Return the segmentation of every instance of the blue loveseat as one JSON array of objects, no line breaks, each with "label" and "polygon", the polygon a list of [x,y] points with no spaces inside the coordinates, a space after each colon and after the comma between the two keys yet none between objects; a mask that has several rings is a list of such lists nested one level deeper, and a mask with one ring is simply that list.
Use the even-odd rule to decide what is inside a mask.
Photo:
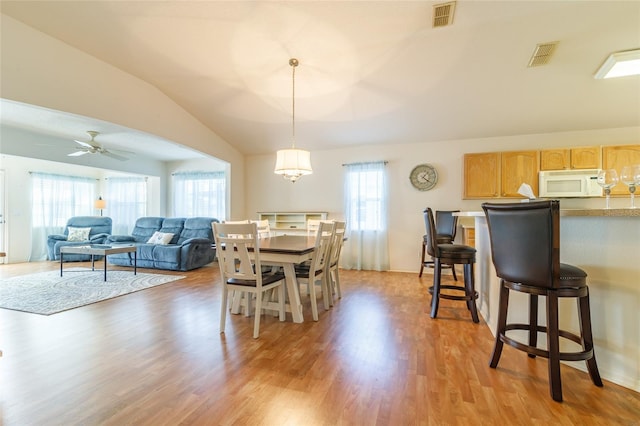
[{"label": "blue loveseat", "polygon": [[[149,217],[142,217],[137,220],[131,235],[111,235],[105,240],[105,244],[133,244],[137,246],[137,267],[185,271],[199,268],[211,262],[215,259],[214,241],[211,224],[219,220],[207,217],[177,218]],[[119,253],[108,256],[108,262],[115,265],[126,266],[133,266],[133,253]],[[154,243],[147,242],[155,235]],[[163,241],[162,237],[168,237]]]},{"label": "blue loveseat", "polygon": [[[63,234],[56,234],[48,235],[47,240],[48,260],[60,260],[60,247],[69,246],[75,246],[91,244],[103,244],[106,239],[112,232],[112,219],[109,217],[95,216],[75,216],[68,220]],[[87,239],[79,241],[69,241],[69,227],[74,228],[90,228],[89,234]],[[75,254],[68,254],[64,256],[65,261],[87,261],[91,259],[91,255]]]}]

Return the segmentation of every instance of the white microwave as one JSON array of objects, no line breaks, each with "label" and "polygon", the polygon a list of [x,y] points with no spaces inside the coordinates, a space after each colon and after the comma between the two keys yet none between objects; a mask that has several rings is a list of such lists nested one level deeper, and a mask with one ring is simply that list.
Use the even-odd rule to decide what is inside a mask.
[{"label": "white microwave", "polygon": [[582,170],[569,170],[543,171],[539,172],[539,197],[545,197],[549,198],[558,197],[597,197],[602,196],[603,192],[602,188],[597,183],[597,179],[598,169],[584,169]]}]

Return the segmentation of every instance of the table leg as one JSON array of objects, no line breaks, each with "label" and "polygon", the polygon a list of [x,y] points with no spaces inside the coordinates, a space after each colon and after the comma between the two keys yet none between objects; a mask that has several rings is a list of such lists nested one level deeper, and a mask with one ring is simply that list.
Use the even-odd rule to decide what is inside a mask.
[{"label": "table leg", "polygon": [[[92,271],[95,271],[94,262],[95,258],[93,254],[91,255]],[[106,278],[105,279],[106,281]]]},{"label": "table leg", "polygon": [[300,323],[304,322],[302,311],[302,305],[300,301],[300,296],[295,273],[294,265],[290,263],[283,263],[282,266],[285,274],[285,278],[293,320],[296,323]]},{"label": "table leg", "polygon": [[134,254],[134,275],[137,275],[137,250],[133,252]]},{"label": "table leg", "polygon": [[64,253],[60,252],[60,275],[62,278],[63,274],[63,254]]},{"label": "table leg", "polygon": [[104,260],[104,280],[106,283],[107,279],[107,256],[105,253]]}]

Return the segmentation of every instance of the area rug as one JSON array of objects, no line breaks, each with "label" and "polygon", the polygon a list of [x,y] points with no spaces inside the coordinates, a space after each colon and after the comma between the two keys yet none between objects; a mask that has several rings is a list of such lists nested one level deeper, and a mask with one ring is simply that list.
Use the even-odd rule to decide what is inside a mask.
[{"label": "area rug", "polygon": [[65,268],[63,278],[58,270],[3,279],[0,284],[0,308],[8,309],[44,315],[49,315],[86,305],[113,298],[185,278],[184,276],[141,273],[133,274],[133,270],[115,270],[107,272],[107,279],[105,283],[102,269],[94,271],[87,268]]}]

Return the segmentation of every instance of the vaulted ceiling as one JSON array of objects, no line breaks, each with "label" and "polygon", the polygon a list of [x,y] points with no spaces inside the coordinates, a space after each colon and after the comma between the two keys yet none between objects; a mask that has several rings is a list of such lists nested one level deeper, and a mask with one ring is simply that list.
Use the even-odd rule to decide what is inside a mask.
[{"label": "vaulted ceiling", "polygon": [[[314,150],[360,145],[422,142],[634,126],[640,126],[640,76],[596,81],[592,76],[611,52],[640,48],[640,1],[457,1],[452,25],[433,28],[433,6],[444,2],[419,1],[2,1],[1,12],[152,84],[240,151],[249,155],[273,152],[292,143],[292,70],[288,63],[293,56],[301,63],[296,69],[296,142],[299,147]],[[559,42],[547,65],[526,67],[537,43]],[[88,123],[75,123],[68,137],[84,137]]]}]

